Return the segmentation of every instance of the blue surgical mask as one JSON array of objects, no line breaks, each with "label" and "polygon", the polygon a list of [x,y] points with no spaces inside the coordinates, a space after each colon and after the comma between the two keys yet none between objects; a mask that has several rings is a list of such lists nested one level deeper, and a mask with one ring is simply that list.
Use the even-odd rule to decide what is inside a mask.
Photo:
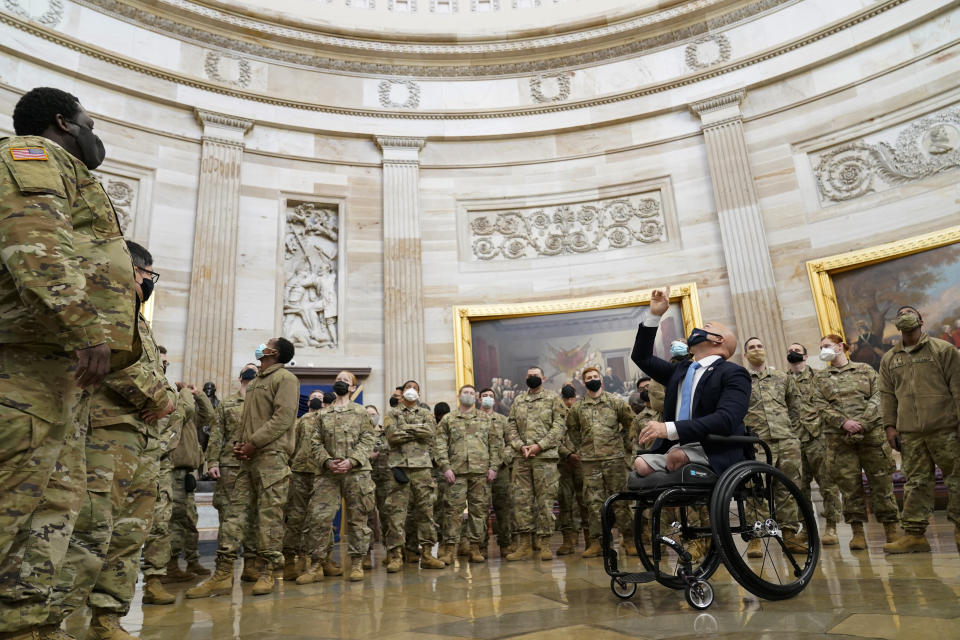
[{"label": "blue surgical mask", "polygon": [[688,355],[688,348],[686,344],[682,342],[676,341],[671,344],[670,348],[670,352],[671,356],[676,357],[682,357]]},{"label": "blue surgical mask", "polygon": [[259,360],[264,357],[264,350],[268,348],[267,344],[262,343],[255,349],[255,359]]},{"label": "blue surgical mask", "polygon": [[482,408],[488,409],[494,407],[494,397],[486,396],[481,399],[481,404]]}]

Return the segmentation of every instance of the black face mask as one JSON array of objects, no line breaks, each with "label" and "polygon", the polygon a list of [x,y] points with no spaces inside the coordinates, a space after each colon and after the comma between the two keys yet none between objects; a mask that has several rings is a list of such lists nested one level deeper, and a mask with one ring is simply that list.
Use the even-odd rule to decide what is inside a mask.
[{"label": "black face mask", "polygon": [[250,369],[246,369],[241,373],[240,378],[243,381],[249,381],[253,379],[257,376],[257,371]]},{"label": "black face mask", "polygon": [[78,127],[80,133],[67,132],[75,140],[79,149],[80,156],[79,158],[87,167],[91,171],[99,167],[105,159],[105,148],[100,138],[89,128],[85,127],[74,121],[66,121]]},{"label": "black face mask", "polygon": [[144,278],[140,285],[141,290],[143,298],[141,302],[145,304],[150,298],[154,290],[154,284],[152,278]]},{"label": "black face mask", "polygon": [[333,387],[334,393],[338,396],[343,396],[349,394],[349,386],[346,382],[338,380],[334,383]]},{"label": "black face mask", "polygon": [[643,389],[640,393],[640,398],[642,402],[647,403],[650,401],[649,396],[649,392],[647,389]]},{"label": "black face mask", "polygon": [[539,376],[531,375],[526,378],[526,383],[528,387],[532,389],[541,386],[543,380]]},{"label": "black face mask", "polygon": [[323,408],[323,402],[321,398],[315,397],[309,401],[309,408],[313,410],[318,410]]},{"label": "black face mask", "polygon": [[804,355],[797,352],[789,351],[786,356],[787,361],[792,364],[796,364],[803,361]]},{"label": "black face mask", "polygon": [[694,328],[687,339],[688,348],[692,347],[708,340],[708,336],[713,336],[717,338],[723,338],[719,334],[713,333],[700,328]]},{"label": "black face mask", "polygon": [[598,379],[592,379],[592,380],[585,382],[585,386],[589,391],[594,392],[598,391],[602,385],[602,381]]},{"label": "black face mask", "polygon": [[399,402],[399,399],[393,396],[391,396],[389,400],[389,405],[390,407],[394,407],[398,406]]}]

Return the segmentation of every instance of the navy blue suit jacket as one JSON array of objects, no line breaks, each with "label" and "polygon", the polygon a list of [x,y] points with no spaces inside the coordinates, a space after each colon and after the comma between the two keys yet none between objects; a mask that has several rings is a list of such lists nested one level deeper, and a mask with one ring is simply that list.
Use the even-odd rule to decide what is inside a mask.
[{"label": "navy blue suit jacket", "polygon": [[[630,359],[645,373],[665,387],[665,396],[663,422],[675,422],[680,444],[700,442],[706,433],[720,436],[745,435],[744,418],[748,411],[752,385],[749,373],[742,366],[723,360],[716,361],[704,371],[696,387],[690,419],[677,421],[676,416],[682,382],[691,362],[671,363],[654,356],[653,349],[657,332],[656,328],[640,325]],[[719,474],[737,462],[752,456],[752,451],[745,451],[743,445],[726,445],[703,441],[702,445],[713,469]],[[665,453],[676,442],[660,439],[654,442],[651,453]]]}]

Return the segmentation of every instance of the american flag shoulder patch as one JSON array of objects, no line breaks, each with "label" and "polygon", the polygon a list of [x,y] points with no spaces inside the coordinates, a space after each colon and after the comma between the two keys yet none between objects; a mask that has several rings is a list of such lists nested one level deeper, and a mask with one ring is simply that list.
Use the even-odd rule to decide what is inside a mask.
[{"label": "american flag shoulder patch", "polygon": [[47,161],[48,157],[44,148],[40,147],[20,147],[18,148],[11,148],[10,150],[13,160],[38,160]]}]

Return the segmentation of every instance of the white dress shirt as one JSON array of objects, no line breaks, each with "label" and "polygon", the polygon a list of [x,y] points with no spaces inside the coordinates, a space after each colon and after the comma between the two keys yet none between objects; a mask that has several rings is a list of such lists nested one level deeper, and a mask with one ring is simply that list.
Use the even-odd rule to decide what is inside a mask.
[{"label": "white dress shirt", "polygon": [[[690,401],[691,415],[697,388],[700,380],[706,370],[716,362],[722,359],[721,356],[714,354],[695,361],[702,365],[695,371],[693,382]],[[667,439],[673,441],[679,440],[679,436],[674,422],[666,422]],[[661,317],[650,314],[643,320],[643,326],[651,328],[659,327]],[[677,396],[677,404],[681,401],[682,388]]]}]

